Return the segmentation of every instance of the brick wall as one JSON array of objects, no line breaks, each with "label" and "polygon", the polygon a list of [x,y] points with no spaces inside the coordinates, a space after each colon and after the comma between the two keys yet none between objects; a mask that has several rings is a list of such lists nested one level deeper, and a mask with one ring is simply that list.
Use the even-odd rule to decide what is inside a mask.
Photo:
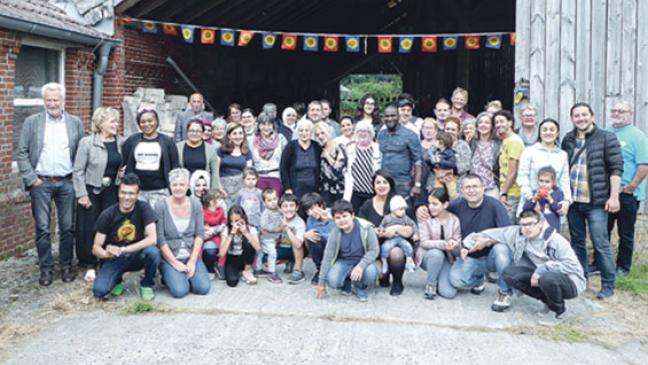
[{"label": "brick wall", "polygon": [[86,131],[88,131],[92,110],[92,90],[93,76],[95,64],[95,57],[92,48],[83,47],[77,48],[66,48],[65,53],[65,73],[66,101],[65,108],[68,113],[78,116],[83,121]]},{"label": "brick wall", "polygon": [[0,29],[0,258],[7,256],[19,254],[33,244],[34,225],[31,216],[31,207],[29,197],[22,189],[22,184],[16,171],[12,172],[13,145],[14,89],[15,64],[21,45],[21,37],[13,32]]}]

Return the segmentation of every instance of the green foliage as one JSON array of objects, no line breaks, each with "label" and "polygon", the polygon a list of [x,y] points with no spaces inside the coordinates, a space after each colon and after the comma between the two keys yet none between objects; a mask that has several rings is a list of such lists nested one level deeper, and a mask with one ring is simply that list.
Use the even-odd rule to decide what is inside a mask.
[{"label": "green foliage", "polygon": [[136,314],[151,312],[153,312],[157,311],[157,308],[152,304],[154,303],[150,302],[142,300],[138,300],[131,303],[127,310],[129,313]]},{"label": "green foliage", "polygon": [[648,299],[648,264],[640,262],[637,262],[641,260],[635,260],[630,273],[626,275],[617,276],[616,287],[620,290],[622,290],[638,296],[647,297]]},{"label": "green foliage", "polygon": [[375,96],[377,100],[377,105],[382,112],[384,106],[396,100],[398,96],[402,91],[402,80],[399,75],[385,75],[381,74],[375,75],[370,75],[358,74],[356,75],[350,75],[343,79],[340,84],[350,90],[347,92],[341,92],[341,115],[354,115],[359,101],[365,94],[371,94]]}]

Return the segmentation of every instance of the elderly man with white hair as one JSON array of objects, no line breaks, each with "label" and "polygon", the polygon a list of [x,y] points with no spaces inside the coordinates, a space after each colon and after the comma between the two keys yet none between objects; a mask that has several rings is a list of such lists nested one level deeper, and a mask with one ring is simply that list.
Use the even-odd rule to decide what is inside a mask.
[{"label": "elderly man with white hair", "polygon": [[73,270],[73,249],[74,245],[72,221],[75,196],[72,179],[74,160],[79,142],[84,134],[83,125],[80,119],[64,111],[65,99],[65,87],[57,83],[48,83],[41,88],[45,111],[27,117],[22,127],[15,156],[23,182],[31,197],[32,213],[35,221],[36,233],[36,244],[41,272],[39,282],[43,287],[52,284],[54,264],[51,249],[51,202],[55,201],[58,218],[59,234],[59,258],[63,282],[72,282],[76,276]]}]

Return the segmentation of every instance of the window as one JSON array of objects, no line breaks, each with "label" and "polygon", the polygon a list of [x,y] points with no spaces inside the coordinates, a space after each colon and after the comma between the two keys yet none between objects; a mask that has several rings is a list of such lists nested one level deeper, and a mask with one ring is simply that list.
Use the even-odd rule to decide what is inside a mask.
[{"label": "window", "polygon": [[22,46],[16,60],[15,75],[14,102],[13,141],[13,149],[15,150],[20,134],[22,125],[24,121],[29,115],[37,113],[43,110],[43,102],[41,94],[41,87],[47,83],[52,82],[61,82],[63,79],[63,46],[45,45],[27,41]]}]

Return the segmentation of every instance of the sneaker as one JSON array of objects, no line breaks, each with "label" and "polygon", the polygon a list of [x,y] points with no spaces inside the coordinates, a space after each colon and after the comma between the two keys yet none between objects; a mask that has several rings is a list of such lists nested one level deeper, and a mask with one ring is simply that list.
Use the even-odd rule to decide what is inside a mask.
[{"label": "sneaker", "polygon": [[141,298],[146,301],[152,301],[155,297],[154,291],[153,288],[147,287],[141,287],[140,290]]},{"label": "sneaker", "polygon": [[256,270],[256,268],[253,272],[256,277],[258,277],[267,276],[272,274],[271,272],[264,270],[266,269],[262,269]]},{"label": "sneaker", "polygon": [[319,271],[316,271],[316,272],[312,278],[311,280],[311,284],[314,285],[318,285],[319,283]]},{"label": "sneaker", "polygon": [[569,320],[569,316],[565,310],[561,313],[556,313],[549,311],[549,312],[545,314],[545,316],[538,320],[538,324],[544,326],[554,326],[565,322]]},{"label": "sneaker", "polygon": [[111,295],[117,297],[122,295],[124,291],[124,287],[123,283],[118,283],[113,287],[111,291]]},{"label": "sneaker", "polygon": [[362,289],[357,287],[355,287],[355,294],[361,303],[362,302],[367,302],[368,300],[368,295],[366,291],[366,289]]},{"label": "sneaker", "polygon": [[299,284],[305,281],[305,276],[303,272],[303,271],[294,270],[292,273],[289,277],[288,282],[288,284],[294,285]]},{"label": "sneaker", "polygon": [[436,296],[436,286],[428,284],[427,284],[425,288],[424,297],[425,299],[430,300],[434,300]]},{"label": "sneaker", "polygon": [[84,277],[84,281],[88,282],[89,283],[93,283],[96,277],[96,273],[95,269],[88,269],[85,274]]},{"label": "sneaker", "polygon": [[225,280],[225,270],[224,265],[221,265],[217,264],[215,268],[215,275],[218,279],[219,280]]},{"label": "sneaker", "polygon": [[496,272],[488,272],[486,276],[486,280],[490,283],[495,283],[498,281],[499,277],[498,273]]},{"label": "sneaker", "polygon": [[599,293],[597,294],[596,298],[600,300],[604,300],[614,296],[614,289],[610,287],[603,287]]},{"label": "sneaker", "polygon": [[404,289],[402,282],[398,281],[394,281],[391,288],[390,293],[391,296],[397,296],[401,295]]},{"label": "sneaker", "polygon": [[590,263],[588,267],[588,274],[591,275],[600,275],[600,271],[596,264],[594,263]]},{"label": "sneaker", "polygon": [[52,271],[41,271],[39,279],[39,284],[46,287],[51,285],[53,280],[53,275]]},{"label": "sneaker", "polygon": [[208,273],[208,277],[210,281],[213,281],[215,279],[216,275],[215,273]]},{"label": "sneaker", "polygon": [[498,312],[503,312],[509,309],[511,305],[512,298],[511,294],[507,294],[499,292],[498,296],[494,302],[491,307],[492,310]]},{"label": "sneaker", "polygon": [[283,281],[280,276],[276,273],[271,273],[267,276],[267,280],[272,283],[278,284],[283,282]]},{"label": "sneaker", "polygon": [[255,285],[257,282],[257,280],[253,273],[251,269],[245,269],[247,270],[243,270],[241,278],[243,282],[244,282],[249,285]]},{"label": "sneaker", "polygon": [[405,266],[406,271],[410,272],[414,272],[415,270],[415,264],[412,262],[407,262]]},{"label": "sneaker", "polygon": [[617,268],[616,270],[616,274],[617,278],[622,277],[624,277],[628,275],[629,273],[630,272],[622,268]]},{"label": "sneaker", "polygon": [[294,267],[294,261],[288,261],[285,266],[284,271],[284,273],[289,274],[293,273]]},{"label": "sneaker", "polygon": [[482,283],[482,284],[476,287],[470,289],[470,292],[475,295],[479,295],[485,291],[485,283]]},{"label": "sneaker", "polygon": [[388,273],[389,269],[388,265],[386,261],[387,260],[383,260],[382,262],[381,269],[381,273],[384,275]]}]

